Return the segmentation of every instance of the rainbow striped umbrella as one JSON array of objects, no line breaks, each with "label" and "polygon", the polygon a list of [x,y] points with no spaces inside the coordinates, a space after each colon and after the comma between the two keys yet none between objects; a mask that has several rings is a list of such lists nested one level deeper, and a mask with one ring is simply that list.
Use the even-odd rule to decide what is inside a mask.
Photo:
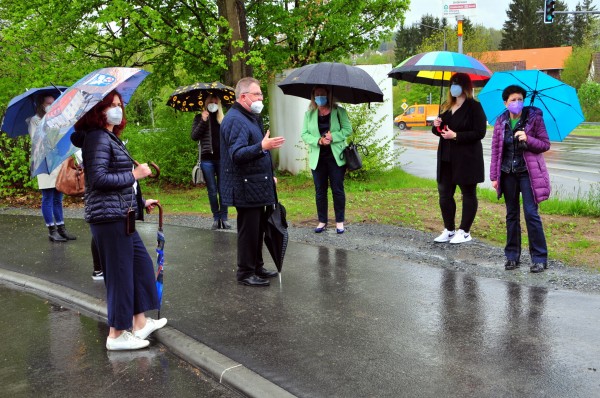
[{"label": "rainbow striped umbrella", "polygon": [[476,87],[481,87],[490,79],[492,72],[482,63],[473,57],[463,54],[447,51],[434,51],[415,55],[405,60],[389,72],[388,76],[399,80],[436,86],[444,86],[450,79],[453,74],[459,72],[468,74]]}]

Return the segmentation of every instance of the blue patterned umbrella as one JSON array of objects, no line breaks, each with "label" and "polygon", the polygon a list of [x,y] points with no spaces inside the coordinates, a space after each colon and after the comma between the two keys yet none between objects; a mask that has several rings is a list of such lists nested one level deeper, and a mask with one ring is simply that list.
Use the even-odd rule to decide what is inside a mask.
[{"label": "blue patterned umbrella", "polygon": [[32,140],[31,173],[32,177],[41,173],[49,173],[61,164],[68,157],[78,149],[70,143],[70,136],[73,131],[73,126],[81,117],[98,103],[110,92],[116,89],[121,95],[126,105],[136,89],[150,72],[137,68],[110,67],[96,70],[82,78],[70,87],[56,99],[49,110],[41,121]]},{"label": "blue patterned umbrella", "polygon": [[163,280],[164,258],[164,252],[165,238],[163,230],[163,211],[162,207],[159,203],[155,203],[159,210],[159,225],[157,233],[157,246],[156,250],[157,256],[156,283],[158,298],[159,305],[158,310],[158,317],[160,320],[160,312],[162,303],[163,291]]},{"label": "blue patterned umbrella", "polygon": [[545,126],[551,141],[561,141],[584,120],[583,114],[577,94],[574,88],[538,70],[522,70],[516,71],[496,72],[478,95],[489,123],[493,125],[497,117],[507,110],[502,97],[502,92],[508,85],[519,85],[526,91],[525,106],[536,106],[542,110]]}]

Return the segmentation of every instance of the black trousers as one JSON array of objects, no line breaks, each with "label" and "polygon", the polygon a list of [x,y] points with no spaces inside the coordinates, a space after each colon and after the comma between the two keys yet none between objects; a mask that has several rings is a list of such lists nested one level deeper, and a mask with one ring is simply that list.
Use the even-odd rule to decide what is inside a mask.
[{"label": "black trousers", "polygon": [[452,171],[450,165],[443,162],[440,172],[440,181],[438,181],[439,203],[444,223],[444,227],[451,232],[455,230],[456,203],[454,197],[457,185],[461,190],[463,202],[461,222],[459,228],[467,232],[469,232],[476,215],[478,207],[478,202],[476,194],[476,190],[477,184],[458,184],[452,183]]},{"label": "black trousers", "polygon": [[240,281],[253,275],[262,268],[264,264],[262,254],[262,250],[264,235],[265,205],[258,207],[236,207],[237,213],[237,244],[238,248],[237,255],[238,270],[237,271],[237,280]]}]

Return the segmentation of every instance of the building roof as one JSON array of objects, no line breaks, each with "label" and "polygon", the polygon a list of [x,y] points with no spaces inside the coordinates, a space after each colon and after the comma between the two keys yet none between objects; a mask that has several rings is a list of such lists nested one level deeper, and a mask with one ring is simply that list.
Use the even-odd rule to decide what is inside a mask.
[{"label": "building roof", "polygon": [[566,59],[572,54],[572,47],[566,47],[538,48],[533,49],[511,50],[483,52],[476,57],[484,63],[489,66],[488,64],[511,64],[520,61],[524,61],[525,65],[525,69],[552,70],[562,70]]}]

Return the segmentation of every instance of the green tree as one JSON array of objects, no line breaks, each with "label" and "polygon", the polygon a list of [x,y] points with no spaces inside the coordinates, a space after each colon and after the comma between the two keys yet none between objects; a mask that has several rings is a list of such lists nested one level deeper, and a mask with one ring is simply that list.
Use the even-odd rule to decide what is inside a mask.
[{"label": "green tree", "polygon": [[578,92],[578,94],[586,122],[587,121],[597,122],[600,121],[600,84],[595,82],[587,82],[582,84]]},{"label": "green tree", "polygon": [[[533,48],[554,47],[566,45],[570,44],[571,35],[569,18],[567,15],[559,14],[555,16],[554,24],[545,24],[543,21],[543,15],[536,12],[541,9],[542,2],[538,0],[512,0],[507,11],[507,19],[503,26],[503,36],[500,45],[500,50],[524,49]],[[560,0],[556,2],[556,11],[562,11],[567,10],[566,4]]]},{"label": "green tree", "polygon": [[572,53],[565,61],[564,68],[561,74],[561,80],[565,83],[579,89],[583,83],[585,83],[588,77],[589,69],[593,51],[591,47],[586,46],[584,47],[574,47]]},{"label": "green tree", "polygon": [[[396,46],[395,51],[396,63],[399,63],[413,55],[417,54],[423,41],[436,34],[447,27],[447,20],[444,18],[440,19],[428,14],[421,17],[420,23],[415,23],[408,27],[401,26],[396,32],[395,37]],[[441,46],[436,50],[443,50],[443,40]]]},{"label": "green tree", "polygon": [[[598,19],[595,14],[575,14],[573,17],[572,27],[573,25],[573,35],[572,44],[576,46],[582,46],[584,42],[590,39],[594,29],[595,23]],[[596,7],[592,4],[592,0],[584,0],[582,5],[580,1],[574,10],[579,11],[586,10],[589,11],[595,11]]]}]

